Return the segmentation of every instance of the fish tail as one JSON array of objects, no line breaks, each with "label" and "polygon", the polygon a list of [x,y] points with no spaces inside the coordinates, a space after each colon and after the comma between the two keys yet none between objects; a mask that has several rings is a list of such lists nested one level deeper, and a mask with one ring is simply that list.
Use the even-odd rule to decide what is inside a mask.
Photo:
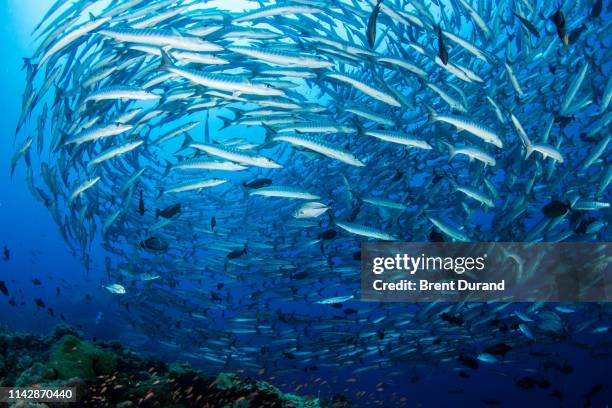
[{"label": "fish tail", "polygon": [[21,69],[22,70],[26,69],[36,71],[37,69],[37,64],[32,63],[32,59],[31,58],[23,57],[23,65]]},{"label": "fish tail", "polygon": [[454,146],[452,144],[442,141],[442,142],[447,148],[449,152],[449,159],[448,161],[450,162],[456,154],[456,150]]},{"label": "fish tail", "polygon": [[434,108],[426,104],[424,104],[428,111],[428,122],[431,123],[437,121],[437,113]]},{"label": "fish tail", "polygon": [[223,122],[223,125],[217,130],[219,131],[223,130],[227,128],[232,125],[233,121],[233,120],[223,116],[218,115],[220,116],[216,116]]},{"label": "fish tail", "polygon": [[[164,188],[162,187],[157,187],[158,191],[158,194],[156,198],[159,199],[164,195]],[[160,211],[159,209],[158,211]]]},{"label": "fish tail", "polygon": [[533,152],[534,151],[533,146],[531,143],[526,143],[526,155],[525,157],[526,159],[530,157],[530,156]]},{"label": "fish tail", "polygon": [[192,137],[187,133],[185,133],[185,137],[183,142],[179,149],[175,152],[177,153],[188,148],[194,141]]},{"label": "fish tail", "polygon": [[170,56],[167,51],[163,48],[159,51],[161,51],[161,55],[162,59],[158,69],[164,71],[162,70],[167,70],[171,68],[174,65],[172,60]]}]

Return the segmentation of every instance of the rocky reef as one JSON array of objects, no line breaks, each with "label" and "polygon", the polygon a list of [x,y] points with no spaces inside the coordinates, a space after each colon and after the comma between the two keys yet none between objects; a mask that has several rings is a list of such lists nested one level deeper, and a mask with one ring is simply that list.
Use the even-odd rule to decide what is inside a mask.
[{"label": "rocky reef", "polygon": [[[184,363],[169,363],[144,357],[115,342],[90,342],[83,340],[78,332],[68,326],[58,326],[51,335],[45,337],[28,334],[11,333],[0,329],[0,386],[15,387],[45,386],[50,387],[75,387],[79,403],[70,406],[89,407],[162,407],[166,408],[209,407],[245,408],[250,407],[280,407],[308,408],[349,406],[344,403],[326,403],[312,397],[304,397],[282,392],[271,384],[232,373],[220,373],[216,376],[207,376]],[[12,407],[52,408],[69,405],[65,404],[15,402]]]}]

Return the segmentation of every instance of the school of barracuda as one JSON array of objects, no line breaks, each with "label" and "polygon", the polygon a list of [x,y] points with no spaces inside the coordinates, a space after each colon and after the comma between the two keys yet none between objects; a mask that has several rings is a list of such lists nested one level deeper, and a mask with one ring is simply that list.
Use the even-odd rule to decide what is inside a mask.
[{"label": "school of barracuda", "polygon": [[[10,176],[20,162],[25,162],[28,186],[35,197],[48,208],[63,238],[89,271],[91,246],[101,242],[106,252],[106,279],[101,290],[120,298],[125,320],[155,339],[215,368],[236,365],[244,369],[302,373],[319,368],[353,367],[354,373],[444,362],[460,370],[503,361],[508,350],[563,340],[577,332],[610,333],[602,318],[611,312],[606,305],[580,305],[477,303],[402,305],[358,302],[360,242],[368,239],[414,241],[607,241],[612,170],[609,153],[612,88],[611,61],[612,31],[608,2],[571,0],[561,5],[541,0],[410,0],[295,0],[266,4],[256,2],[244,13],[228,12],[196,0],[57,0],[33,33],[38,50],[23,63],[27,77]],[[577,309],[592,316],[577,323],[570,319]]]}]

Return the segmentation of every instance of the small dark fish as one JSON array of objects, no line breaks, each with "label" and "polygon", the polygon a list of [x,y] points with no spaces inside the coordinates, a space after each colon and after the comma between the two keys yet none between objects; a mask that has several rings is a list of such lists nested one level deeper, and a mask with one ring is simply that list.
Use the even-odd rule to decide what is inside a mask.
[{"label": "small dark fish", "polygon": [[140,247],[144,249],[159,252],[165,252],[168,248],[168,243],[160,238],[154,237],[149,237],[139,243]]},{"label": "small dark fish", "polygon": [[56,287],[56,296],[58,296],[59,298],[60,294],[60,287]]},{"label": "small dark fish", "polygon": [[282,353],[285,358],[292,359],[296,359],[295,355],[293,353],[289,352],[287,352],[283,351]]},{"label": "small dark fish", "polygon": [[336,230],[332,229],[329,229],[323,232],[318,235],[318,238],[324,240],[330,240],[336,237],[337,233]]},{"label": "small dark fish", "polygon": [[261,188],[266,187],[272,184],[272,180],[267,178],[263,178],[261,179],[256,179],[249,182],[243,182],[242,185],[247,188],[253,189],[257,189]]},{"label": "small dark fish", "polygon": [[215,230],[214,229],[216,225],[216,218],[213,216],[212,215],[211,222],[211,230]]},{"label": "small dark fish", "polygon": [[349,315],[353,315],[357,313],[357,310],[352,308],[345,308],[343,311],[344,314]]},{"label": "small dark fish", "polygon": [[362,255],[361,251],[355,251],[357,252],[353,252],[353,260],[358,261],[362,260],[361,259],[361,255]]},{"label": "small dark fish", "polygon": [[512,347],[504,343],[499,343],[497,344],[491,345],[485,348],[484,351],[486,353],[496,355],[504,355],[511,350],[512,350]]},{"label": "small dark fish", "polygon": [[7,287],[6,286],[5,281],[0,281],[0,292],[2,292],[5,296],[9,296],[9,292]]},{"label": "small dark fish", "polygon": [[172,218],[177,215],[181,213],[181,205],[182,204],[178,203],[171,206],[169,206],[162,210],[158,209],[156,211],[156,218],[162,217],[168,219]]},{"label": "small dark fish", "polygon": [[85,294],[85,298],[87,301],[91,301],[92,299],[90,295],[89,294]]},{"label": "small dark fish", "polygon": [[218,290],[219,290],[223,289],[224,285],[224,283],[220,282],[216,284],[216,286]]},{"label": "small dark fish", "polygon": [[36,286],[37,286],[41,285],[41,281],[38,279],[36,278],[32,280],[32,283]]},{"label": "small dark fish", "polygon": [[292,275],[292,279],[298,280],[302,280],[308,277],[308,273],[304,271],[300,272],[299,272]]},{"label": "small dark fish", "polygon": [[213,300],[217,301],[221,301],[222,299],[221,295],[213,291],[210,291],[211,296]]},{"label": "small dark fish", "polygon": [[55,314],[53,309],[51,308],[47,308],[48,313],[51,317],[55,317]]},{"label": "small dark fish", "polygon": [[453,325],[459,326],[463,325],[464,321],[463,317],[462,317],[458,315],[452,315],[449,313],[442,313],[440,316],[441,319]]},{"label": "small dark fish", "polygon": [[571,208],[569,203],[564,203],[558,200],[554,200],[544,206],[541,211],[546,217],[553,218],[565,215]]},{"label": "small dark fish", "polygon": [[519,19],[523,26],[537,38],[541,38],[538,30],[530,21],[515,12],[512,13]]},{"label": "small dark fish", "polygon": [[46,306],[44,302],[41,298],[37,298],[36,300],[35,298],[35,302],[37,306],[37,307],[41,308],[45,308]]},{"label": "small dark fish", "polygon": [[143,197],[143,190],[141,189],[139,193],[139,213],[142,217],[144,215],[145,211],[145,209]]},{"label": "small dark fish", "polygon": [[377,4],[374,7],[368,21],[367,30],[367,37],[369,46],[372,48],[374,47],[376,38],[376,30],[377,18],[380,11],[381,6],[384,0],[378,0]]},{"label": "small dark fish", "polygon": [[247,253],[247,245],[245,244],[242,250],[234,250],[228,253],[226,256],[227,259],[234,259],[238,258]]},{"label": "small dark fish", "polygon": [[603,389],[603,385],[599,383],[597,384],[595,384],[591,389],[588,394],[589,398],[595,396],[600,393]]},{"label": "small dark fish", "polygon": [[444,242],[446,241],[444,235],[436,230],[434,229],[432,229],[428,237],[430,242]]},{"label": "small dark fish", "polygon": [[568,35],[566,31],[566,24],[565,17],[561,9],[558,9],[555,13],[551,18],[557,29],[557,34],[566,47],[569,43],[569,39]]},{"label": "small dark fish", "polygon": [[557,390],[553,390],[549,395],[550,396],[556,398],[560,400],[564,400],[562,399],[564,398],[562,392],[560,390],[556,389]]},{"label": "small dark fish", "polygon": [[404,175],[405,174],[401,171],[397,170],[396,171],[392,179],[392,182],[397,182],[397,181],[401,180]]},{"label": "small dark fish", "polygon": [[459,355],[458,360],[463,366],[474,369],[474,370],[478,369],[479,365],[477,359],[473,357],[465,355]]},{"label": "small dark fish", "polygon": [[520,388],[525,390],[529,390],[533,389],[537,387],[542,389],[550,387],[550,383],[547,379],[543,378],[537,378],[529,376],[525,376],[520,378],[515,381],[515,384]]},{"label": "small dark fish", "polygon": [[568,40],[570,44],[574,44],[577,41],[581,34],[587,30],[587,26],[583,23],[581,26],[575,29],[570,32]]},{"label": "small dark fish", "polygon": [[10,250],[5,246],[3,250],[3,258],[5,261],[9,261],[10,259]]},{"label": "small dark fish", "polygon": [[438,24],[437,28],[438,42],[438,55],[442,61],[444,65],[447,65],[449,59],[447,50],[444,42],[443,35],[440,25]]},{"label": "small dark fish", "polygon": [[601,14],[603,6],[603,1],[601,0],[596,0],[596,1],[591,11],[590,17],[593,19],[594,19],[598,18]]},{"label": "small dark fish", "polygon": [[555,115],[554,119],[554,123],[558,124],[563,128],[569,125],[575,118],[576,117],[570,116]]}]

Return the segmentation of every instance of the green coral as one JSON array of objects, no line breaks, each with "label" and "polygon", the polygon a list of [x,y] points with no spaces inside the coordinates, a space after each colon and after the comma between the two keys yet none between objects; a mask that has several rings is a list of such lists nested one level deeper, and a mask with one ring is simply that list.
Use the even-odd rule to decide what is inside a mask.
[{"label": "green coral", "polygon": [[87,380],[93,380],[96,376],[111,373],[115,366],[115,358],[113,353],[102,349],[90,343],[83,341],[72,335],[64,335],[56,344],[53,349],[49,359],[48,366],[56,370],[60,379],[66,379],[77,377]]},{"label": "green coral", "polygon": [[235,382],[237,381],[237,377],[235,375],[228,373],[220,373],[216,378],[215,382],[216,388],[217,388],[221,390],[227,390],[232,388],[235,387]]},{"label": "green coral", "polygon": [[276,394],[283,402],[283,406],[289,407],[300,408],[319,408],[320,406],[318,398],[310,400],[306,398],[293,394],[289,393],[284,393],[274,386],[266,382],[262,381],[257,381],[257,388],[261,391],[267,392],[272,394]]}]

